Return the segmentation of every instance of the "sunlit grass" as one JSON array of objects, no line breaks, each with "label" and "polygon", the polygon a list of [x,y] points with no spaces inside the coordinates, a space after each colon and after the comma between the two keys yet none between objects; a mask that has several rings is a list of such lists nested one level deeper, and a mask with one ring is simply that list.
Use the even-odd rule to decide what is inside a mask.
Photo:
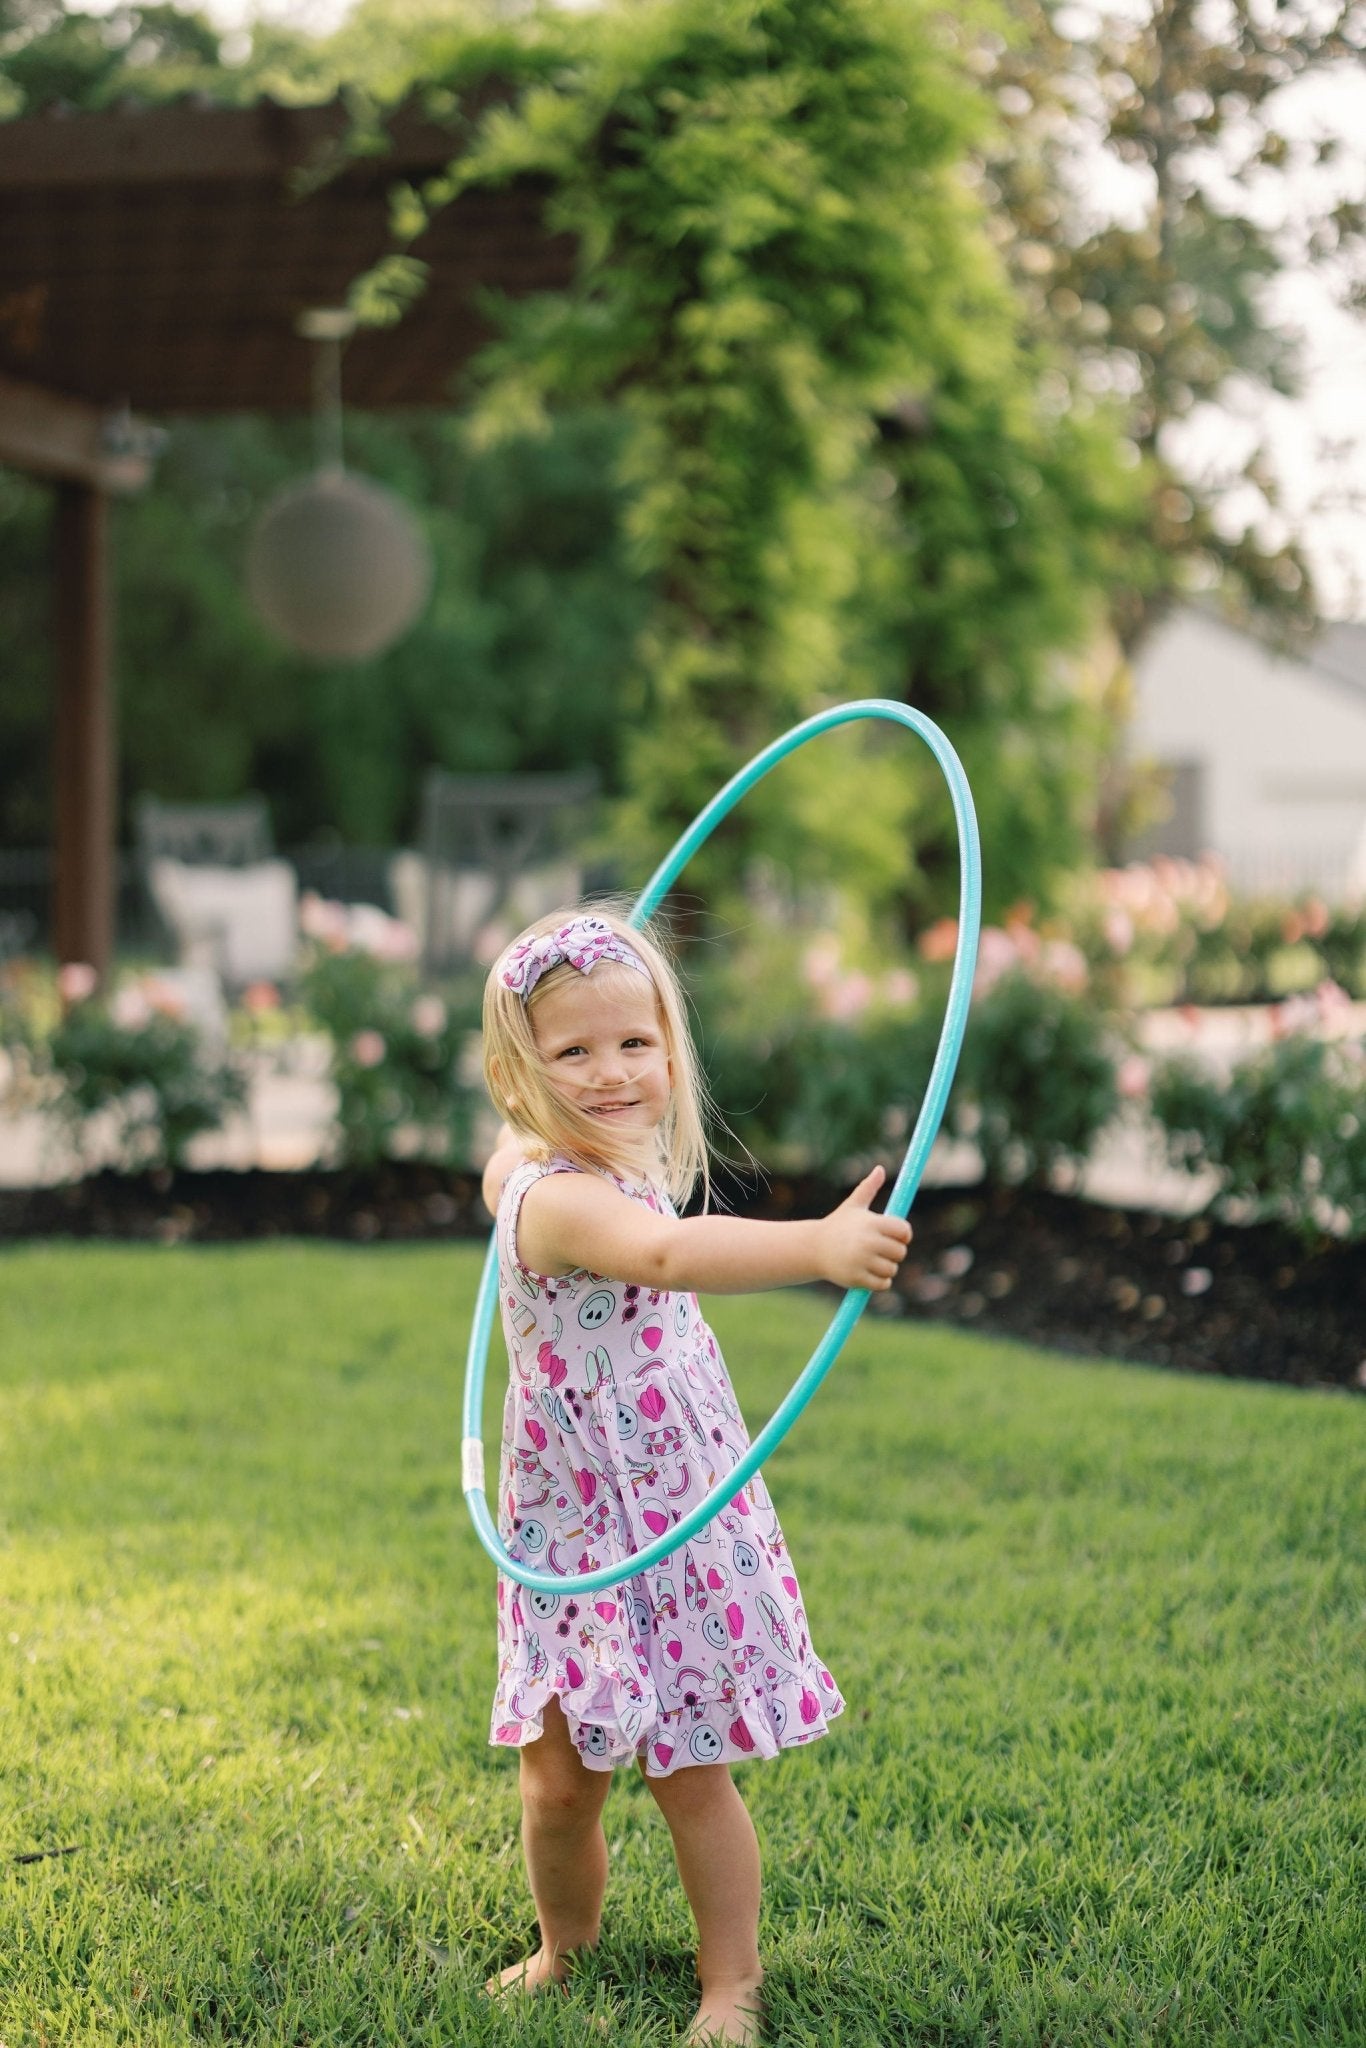
[{"label": "sunlit grass", "polygon": [[[492,1575],[466,1526],[458,1489],[459,1365],[479,1259],[474,1249],[274,1246],[241,1250],[27,1247],[0,1258],[0,2037],[8,2048],[74,2044],[555,2042],[588,2039],[594,2010],[624,2044],[666,2043],[691,2009],[690,1929],[662,1826],[645,1791],[622,1773],[606,1812],[615,1856],[606,1942],[565,2000],[527,2012],[489,2008],[478,1988],[532,1933],[517,1841],[516,1761],[485,1746],[493,1668]],[[1365,2042],[1366,1862],[1366,1403],[1077,1362],[945,1332],[877,1322],[865,1328],[769,1471],[821,1647],[851,1704],[828,1743],[739,1774],[765,1846],[769,2037],[776,2044]],[[720,1303],[714,1314],[752,1425],[773,1408],[824,1324],[820,1301],[789,1295]]]}]

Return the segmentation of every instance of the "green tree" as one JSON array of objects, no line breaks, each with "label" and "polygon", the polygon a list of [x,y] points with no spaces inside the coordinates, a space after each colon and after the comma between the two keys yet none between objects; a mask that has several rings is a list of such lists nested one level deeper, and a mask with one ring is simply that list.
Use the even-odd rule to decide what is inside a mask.
[{"label": "green tree", "polygon": [[[504,309],[504,340],[486,356],[475,428],[489,435],[544,423],[557,406],[610,394],[629,426],[621,470],[632,491],[631,535],[657,589],[630,749],[622,832],[637,849],[659,846],[748,751],[790,720],[838,696],[905,693],[936,706],[975,758],[991,848],[991,900],[1041,889],[1082,850],[1091,819],[1089,714],[1055,679],[1056,652],[1086,635],[1121,545],[1139,532],[1116,430],[1060,423],[1047,404],[1049,361],[1023,324],[960,163],[981,138],[982,115],[930,12],[882,0],[764,0],[742,11],[715,0],[683,0],[584,21],[542,23],[489,55],[520,90],[459,140],[452,171],[423,197],[431,207],[478,183],[534,174],[551,184],[550,221],[578,237],[581,265],[572,289]],[[724,889],[759,844],[807,876],[853,878],[886,908],[906,903],[907,834],[943,853],[945,819],[926,768],[833,741],[764,786],[709,859],[709,887]],[[438,91],[470,86],[475,52],[464,42],[443,69],[439,48],[423,51],[423,74]],[[940,858],[910,886],[915,915],[951,887]]]},{"label": "green tree", "polygon": [[[1313,625],[1315,593],[1296,536],[1276,530],[1276,482],[1264,448],[1256,447],[1236,473],[1212,480],[1193,477],[1178,464],[1172,430],[1200,407],[1223,403],[1236,379],[1280,393],[1294,392],[1298,373],[1296,335],[1269,314],[1265,286],[1291,262],[1333,273],[1347,303],[1360,303],[1366,288],[1362,257],[1366,212],[1358,198],[1345,197],[1302,220],[1291,198],[1295,182],[1341,147],[1340,140],[1295,141],[1286,124],[1287,88],[1338,65],[1359,66],[1366,43],[1366,10],[1358,0],[1258,5],[1252,0],[1156,0],[1146,9],[1059,6],[1048,0],[1010,0],[1004,35],[966,20],[957,32],[1002,118],[976,163],[980,190],[996,207],[996,233],[1037,332],[1061,349],[1076,393],[1120,400],[1146,467],[1148,534],[1168,566],[1165,586],[1220,585],[1230,601],[1291,628]],[[1135,640],[1148,616],[1143,589],[1118,585],[1112,612],[1125,643]],[[1130,209],[1119,221],[1097,208],[1090,195],[1101,171],[1111,186],[1119,169]],[[1232,531],[1220,506],[1240,483],[1258,510]]]},{"label": "green tree", "polygon": [[101,17],[68,9],[57,0],[0,0],[0,119],[35,112],[57,103],[96,111],[134,89],[144,97],[166,98],[212,85],[217,97],[229,97],[230,85],[220,62],[220,38],[205,16],[169,5],[121,5]]}]

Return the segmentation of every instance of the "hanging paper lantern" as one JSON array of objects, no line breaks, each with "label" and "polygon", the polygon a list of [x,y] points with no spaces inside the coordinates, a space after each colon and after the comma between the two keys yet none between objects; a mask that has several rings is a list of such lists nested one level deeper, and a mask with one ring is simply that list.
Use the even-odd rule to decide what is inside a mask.
[{"label": "hanging paper lantern", "polygon": [[249,546],[246,569],[248,595],[260,616],[282,639],[301,652],[321,659],[360,660],[382,653],[412,625],[426,601],[431,582],[431,558],[426,542],[408,508],[388,490],[334,467],[278,492],[259,519]]}]

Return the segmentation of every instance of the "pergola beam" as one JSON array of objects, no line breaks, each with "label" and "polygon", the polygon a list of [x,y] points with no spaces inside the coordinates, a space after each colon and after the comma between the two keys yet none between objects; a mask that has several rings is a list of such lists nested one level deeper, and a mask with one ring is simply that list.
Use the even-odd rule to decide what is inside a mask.
[{"label": "pergola beam", "polygon": [[0,372],[0,463],[46,478],[82,484],[94,490],[116,494],[134,491],[147,484],[152,467],[144,450],[149,430],[134,422],[119,420],[117,439],[111,433],[112,415],[89,403]]}]

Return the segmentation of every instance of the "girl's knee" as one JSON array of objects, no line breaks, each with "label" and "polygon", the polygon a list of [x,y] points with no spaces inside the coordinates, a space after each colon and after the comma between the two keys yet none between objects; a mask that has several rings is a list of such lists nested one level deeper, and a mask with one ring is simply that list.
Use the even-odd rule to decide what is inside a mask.
[{"label": "girl's knee", "polygon": [[653,1777],[646,1773],[645,1781],[665,1817],[700,1817],[737,1797],[729,1766],[725,1764],[689,1765],[666,1777]]},{"label": "girl's knee", "polygon": [[572,1828],[596,1817],[605,1800],[610,1774],[590,1771],[578,1755],[557,1702],[547,1705],[543,1736],[522,1749],[520,1777],[523,1807],[544,1825]]},{"label": "girl's knee", "polygon": [[602,1805],[602,1795],[596,1786],[579,1782],[569,1775],[552,1772],[541,1774],[523,1774],[521,1796],[524,1813],[544,1830],[573,1832],[596,1820]]}]

